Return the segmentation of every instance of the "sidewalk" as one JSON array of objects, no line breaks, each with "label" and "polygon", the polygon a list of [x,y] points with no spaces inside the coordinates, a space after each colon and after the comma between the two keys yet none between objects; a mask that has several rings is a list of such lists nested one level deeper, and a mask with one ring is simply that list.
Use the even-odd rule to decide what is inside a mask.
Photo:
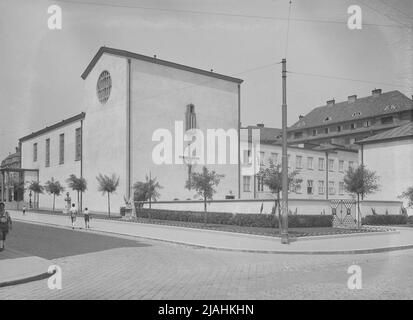
[{"label": "sidewalk", "polygon": [[53,264],[45,259],[33,256],[27,256],[26,254],[7,248],[4,251],[0,252],[0,288],[3,287],[39,280],[48,278],[51,274],[48,273],[48,267]]},{"label": "sidewalk", "polygon": [[[326,236],[303,238],[288,245],[281,244],[279,239],[272,237],[207,230],[161,225],[144,224],[100,219],[92,219],[90,230],[80,229],[84,232],[101,232],[124,236],[143,238],[211,249],[222,250],[267,253],[312,254],[350,254],[367,253],[409,249],[413,248],[413,229],[399,229],[395,232],[357,234],[338,237]],[[28,213],[24,216],[19,212],[10,210],[11,217],[17,221],[44,224],[62,228],[72,228],[68,216]],[[78,219],[77,226],[83,227],[83,219]]]}]

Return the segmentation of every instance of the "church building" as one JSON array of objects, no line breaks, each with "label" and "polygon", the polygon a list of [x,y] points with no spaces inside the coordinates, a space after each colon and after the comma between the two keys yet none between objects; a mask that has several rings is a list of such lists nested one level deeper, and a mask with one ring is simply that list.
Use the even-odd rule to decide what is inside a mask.
[{"label": "church building", "polygon": [[[204,164],[210,169],[224,175],[217,189],[216,199],[224,199],[227,194],[239,195],[240,162],[220,164],[207,162],[205,153],[191,147],[191,143],[196,143],[201,150],[206,144],[207,131],[222,129],[224,133],[232,130],[240,135],[240,79],[163,60],[109,47],[101,47],[81,75],[85,83],[84,112],[21,138],[21,162],[24,169],[38,170],[39,181],[43,184],[53,178],[65,186],[70,174],[85,177],[88,187],[83,196],[83,207],[102,212],[107,211],[107,198],[98,191],[98,182],[96,178],[99,174],[119,177],[119,186],[111,198],[111,206],[116,213],[124,203],[124,198],[132,200],[134,183],[145,180],[146,176],[156,178],[162,187],[160,200],[183,200],[196,199],[195,191],[186,189],[185,184],[191,172],[200,170]],[[46,194],[40,196],[40,207],[51,208],[52,197]],[[56,200],[56,208],[64,208],[64,196]],[[239,142],[236,138],[234,142],[239,157]],[[189,139],[185,132],[196,132]],[[75,193],[66,187],[74,199]],[[214,140],[213,149],[219,149]]]}]

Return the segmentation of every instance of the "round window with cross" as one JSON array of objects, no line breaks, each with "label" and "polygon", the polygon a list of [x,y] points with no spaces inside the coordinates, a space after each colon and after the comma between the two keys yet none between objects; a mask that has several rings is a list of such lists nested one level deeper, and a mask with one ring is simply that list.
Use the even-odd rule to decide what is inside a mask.
[{"label": "round window with cross", "polygon": [[97,96],[100,102],[100,103],[105,104],[108,100],[110,95],[112,84],[112,82],[111,77],[109,72],[105,70],[100,75],[98,79],[97,84],[96,90],[97,92]]}]

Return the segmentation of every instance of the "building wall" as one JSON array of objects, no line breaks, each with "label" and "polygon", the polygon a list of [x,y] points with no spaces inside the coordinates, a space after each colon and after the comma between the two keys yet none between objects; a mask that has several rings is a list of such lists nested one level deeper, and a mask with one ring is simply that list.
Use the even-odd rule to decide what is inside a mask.
[{"label": "building wall", "polygon": [[[160,200],[171,200],[176,199],[185,200],[194,198],[195,192],[183,188],[188,178],[188,167],[184,164],[175,164],[175,136],[175,121],[182,121],[185,131],[185,113],[187,104],[193,104],[195,109],[197,128],[203,131],[205,150],[207,146],[206,137],[207,129],[238,129],[238,85],[235,83],[209,77],[186,71],[137,60],[132,60],[131,85],[132,89],[131,96],[132,160],[132,183],[139,181],[144,181],[146,175],[156,177],[162,187]],[[152,158],[152,151],[159,141],[151,141],[155,130],[163,128],[171,132],[173,141],[173,158],[174,164],[155,164]],[[223,199],[231,190],[235,196],[238,190],[238,164],[206,165],[209,169],[225,175],[218,187],[214,198]],[[192,170],[199,172],[203,165],[197,163]],[[227,159],[229,163],[229,150]],[[237,145],[234,145],[236,151]]]},{"label": "building wall", "polygon": [[[363,146],[363,162],[368,169],[376,171],[380,178],[381,190],[366,197],[369,200],[377,200],[392,201],[399,200],[398,196],[409,187],[413,186],[413,167],[412,163],[413,155],[413,139],[403,140],[387,142],[382,142],[371,144],[367,144]],[[413,210],[410,207],[409,214],[413,214]],[[407,201],[404,199],[404,205],[407,206]]]},{"label": "building wall", "polygon": [[[296,192],[290,192],[291,197],[298,199],[305,199],[314,200],[321,199],[337,199],[347,199],[351,196],[339,188],[340,184],[344,180],[345,173],[348,169],[350,164],[358,165],[358,154],[354,152],[341,151],[339,150],[334,153],[328,153],[328,159],[334,160],[333,169],[328,171],[328,181],[334,181],[334,186],[327,196],[326,192],[328,187],[326,172],[327,168],[326,152],[294,147],[288,147],[288,154],[290,155],[289,168],[289,172],[296,170],[298,171],[297,178],[302,178],[301,189]],[[275,163],[281,165],[282,157],[282,147],[278,145],[272,145],[260,144],[260,152],[264,153],[264,159],[260,160],[260,155],[257,150],[255,164],[259,165],[263,167],[267,167],[274,153],[278,156]],[[241,185],[242,189],[242,199],[251,199],[255,198],[262,199],[266,199],[274,197],[269,191],[268,187],[264,186],[264,191],[259,191],[258,186],[258,177],[250,177],[250,192],[245,192],[244,185],[244,178],[242,177]],[[307,188],[309,180],[313,181],[313,192],[309,193]],[[319,158],[324,159],[324,169],[319,169]],[[319,187],[319,181],[324,181],[324,192],[320,192]],[[313,158],[313,164],[312,169],[308,167],[308,158]],[[339,169],[339,160],[344,161],[342,170]],[[297,161],[297,157],[301,157],[301,169]],[[254,190],[254,178],[255,180],[255,193]]]},{"label": "building wall", "polygon": [[[262,214],[270,214],[274,205],[274,201],[270,199],[254,199],[247,200],[243,199],[241,200],[226,200],[209,202],[207,208],[208,212],[225,212],[238,213],[259,214],[262,206]],[[288,204],[290,213],[304,215],[309,215],[332,214],[331,204],[329,200],[313,199],[312,200],[291,198]],[[371,214],[373,207],[378,214],[385,214],[386,210],[390,214],[399,214],[402,202],[398,201],[392,201],[388,202],[382,201],[362,201],[360,206],[363,217]],[[178,210],[199,211],[203,211],[203,201],[177,201],[175,202],[156,202],[151,204],[151,208],[156,209]],[[352,208],[352,213],[355,218],[355,204]],[[148,203],[143,206],[148,209]]]},{"label": "building wall", "polygon": [[[71,173],[80,176],[80,161],[75,161],[75,141],[76,129],[81,126],[80,121],[76,121],[28,140],[22,142],[22,168],[27,169],[39,169],[39,182],[43,185],[52,178],[58,181],[66,188],[65,192],[69,191],[74,200],[76,197],[73,191],[68,189],[66,182]],[[39,206],[43,208],[53,208],[53,196],[46,193],[39,195]],[[59,164],[59,138],[60,134],[64,134],[64,164]],[[50,166],[46,168],[46,139],[50,139]],[[64,195],[56,198],[56,210],[62,210],[65,206]],[[33,145],[37,142],[37,161],[33,161]],[[26,175],[26,182],[28,183],[37,179],[32,175]],[[29,194],[26,190],[24,198],[26,202],[29,202]]]},{"label": "building wall", "polygon": [[[98,191],[98,183],[96,177],[100,174],[110,176],[114,173],[119,179],[119,186],[116,191],[111,196],[111,211],[119,213],[120,207],[124,205],[123,197],[126,195],[126,121],[127,73],[126,74],[127,63],[126,59],[115,56],[104,54],[98,61],[93,69],[85,80],[84,106],[86,113],[86,117],[84,121],[83,138],[83,175],[88,184],[88,189],[85,193],[83,199],[83,206],[88,208],[92,211],[106,212],[108,207],[107,202],[107,196]],[[112,84],[111,92],[108,100],[104,105],[99,101],[97,96],[96,87],[99,76],[105,70],[109,72],[111,76]]]}]

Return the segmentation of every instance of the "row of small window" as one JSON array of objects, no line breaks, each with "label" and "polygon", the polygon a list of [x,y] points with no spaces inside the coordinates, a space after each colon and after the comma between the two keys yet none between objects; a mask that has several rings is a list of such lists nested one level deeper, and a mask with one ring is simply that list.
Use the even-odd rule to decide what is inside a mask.
[{"label": "row of small window", "polygon": [[[314,136],[321,133],[322,134],[328,134],[332,132],[332,128],[328,127],[326,127],[320,130],[314,129],[311,131],[311,135]],[[393,123],[393,117],[391,116],[387,116],[389,117],[384,117],[380,119],[381,124],[389,124]],[[367,120],[362,123],[362,127],[369,127],[372,125],[371,120]],[[294,139],[298,139],[303,137],[303,132],[298,132],[294,133]],[[340,132],[344,129],[342,125],[339,125],[336,127],[334,132]],[[356,123],[351,123],[349,127],[350,130],[354,130],[358,127]]]},{"label": "row of small window", "polygon": [[[296,154],[295,159],[295,169],[303,169],[304,167],[303,161],[304,157]],[[307,157],[306,169],[310,170],[314,170],[314,157]],[[275,165],[280,164],[279,159],[279,153],[271,153],[270,161]],[[328,159],[328,171],[335,171],[336,159]],[[325,164],[326,158],[318,158],[318,169],[324,171],[325,169]],[[244,156],[244,163],[251,164],[251,153],[248,149]],[[345,168],[344,169],[345,164],[344,160],[338,160],[338,172],[344,172]],[[260,152],[260,157],[259,162],[261,166],[265,166],[265,152]],[[288,167],[291,168],[291,155],[288,155]],[[354,162],[349,160],[349,167],[354,167]]]},{"label": "row of small window", "polygon": [[[252,176],[243,176],[243,192],[251,192],[251,182]],[[312,195],[316,193],[314,182],[313,180],[307,180],[307,188],[306,192],[308,195]],[[325,180],[318,180],[317,191],[319,195],[325,195]],[[267,191],[264,185],[263,177],[257,177],[257,191],[262,192]],[[329,181],[328,190],[329,195],[336,195],[336,186],[335,181]],[[338,185],[339,188],[338,193],[340,195],[344,195],[345,191],[344,182],[340,181]],[[289,190],[299,194],[303,193],[302,186],[302,182],[296,185],[295,190]]]},{"label": "row of small window", "polygon": [[[75,131],[75,161],[81,160],[82,138],[81,128],[77,128]],[[65,160],[65,135],[60,133],[59,138],[59,165],[64,164]],[[45,139],[45,166],[50,168],[50,138]],[[33,143],[33,162],[38,162],[38,143]]]}]

